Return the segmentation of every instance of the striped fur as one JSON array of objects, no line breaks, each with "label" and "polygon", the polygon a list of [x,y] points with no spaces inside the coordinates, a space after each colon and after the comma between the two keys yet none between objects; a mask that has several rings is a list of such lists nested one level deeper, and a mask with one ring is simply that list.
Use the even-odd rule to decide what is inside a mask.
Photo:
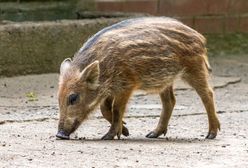
[{"label": "striped fur", "polygon": [[[167,91],[169,95],[173,93],[167,90],[172,86],[175,79],[179,76],[195,88],[202,99],[208,113],[210,126],[209,127],[209,135],[216,136],[219,126],[219,122],[216,115],[213,100],[212,91],[207,82],[208,74],[208,70],[211,69],[207,58],[206,41],[204,37],[193,29],[174,19],[165,17],[146,17],[126,20],[104,29],[100,31],[89,39],[75,55],[70,65],[66,72],[61,73],[59,91],[60,113],[60,129],[63,129],[70,133],[75,130],[91,111],[99,104],[101,104],[103,116],[111,123],[111,129],[102,139],[112,139],[115,135],[120,136],[126,128],[122,126],[122,118],[127,102],[133,91],[138,89],[161,94]],[[81,73],[87,69],[91,72],[98,75],[96,81],[100,85],[94,90],[89,89],[89,82],[81,80]],[[80,100],[78,104],[73,107],[65,106],[68,95],[75,92],[80,94]],[[163,118],[153,133],[159,136],[167,128],[169,116]],[[74,129],[70,128],[72,124],[64,124],[67,119],[76,120],[78,124]],[[97,61],[99,61],[99,70],[89,67]],[[172,94],[168,101],[174,100]],[[164,106],[164,113],[169,113]],[[175,103],[170,103],[173,108]],[[112,103],[105,103],[106,100]],[[111,107],[107,108],[106,104]]]}]

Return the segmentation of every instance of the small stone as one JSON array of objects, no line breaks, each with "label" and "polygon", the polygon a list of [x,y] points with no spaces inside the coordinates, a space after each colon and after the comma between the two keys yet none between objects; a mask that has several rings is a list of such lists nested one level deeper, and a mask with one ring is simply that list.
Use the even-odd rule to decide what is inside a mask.
[{"label": "small stone", "polygon": [[54,136],[50,136],[49,139],[54,139],[56,137]]},{"label": "small stone", "polygon": [[85,140],[87,138],[83,137],[80,137],[77,139],[81,140]]},{"label": "small stone", "polygon": [[80,150],[78,152],[82,154],[84,152]]}]

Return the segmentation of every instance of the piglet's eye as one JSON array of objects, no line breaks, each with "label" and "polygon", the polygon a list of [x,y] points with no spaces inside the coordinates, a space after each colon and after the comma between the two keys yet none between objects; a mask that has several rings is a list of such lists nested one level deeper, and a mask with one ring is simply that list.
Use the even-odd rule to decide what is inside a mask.
[{"label": "piglet's eye", "polygon": [[70,96],[69,94],[68,103],[70,105],[74,105],[79,99],[79,94],[71,94]]}]

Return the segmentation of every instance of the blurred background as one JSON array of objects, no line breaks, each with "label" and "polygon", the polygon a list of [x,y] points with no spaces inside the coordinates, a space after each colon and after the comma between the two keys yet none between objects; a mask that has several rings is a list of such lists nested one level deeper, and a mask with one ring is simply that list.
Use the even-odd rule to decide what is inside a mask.
[{"label": "blurred background", "polygon": [[131,17],[135,17],[152,15],[157,16],[167,16],[177,18],[187,25],[195,29],[206,36],[208,40],[209,57],[220,55],[243,55],[248,53],[248,0],[151,0],[0,0],[0,76],[8,76],[54,72],[58,72],[60,63],[64,58],[73,56],[73,55],[89,37],[104,27],[125,19]]}]

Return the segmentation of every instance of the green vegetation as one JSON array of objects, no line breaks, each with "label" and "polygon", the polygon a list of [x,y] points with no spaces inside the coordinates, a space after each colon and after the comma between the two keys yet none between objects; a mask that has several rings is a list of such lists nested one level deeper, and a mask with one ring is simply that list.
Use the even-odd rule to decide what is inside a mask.
[{"label": "green vegetation", "polygon": [[38,99],[36,93],[32,92],[28,92],[27,94],[26,92],[26,97],[28,100],[29,101],[38,101]]},{"label": "green vegetation", "polygon": [[70,19],[76,19],[76,13],[74,12],[74,8],[72,4],[71,3],[63,2],[40,2],[20,3],[16,3],[12,2],[10,3],[1,3],[0,6],[0,20],[5,20],[16,21],[20,22],[21,21],[40,21],[51,20]]},{"label": "green vegetation", "polygon": [[217,34],[205,35],[205,36],[207,39],[207,44],[209,56],[216,56],[237,55],[241,55],[248,54],[248,32],[247,34],[243,33],[238,33],[234,34]]}]

